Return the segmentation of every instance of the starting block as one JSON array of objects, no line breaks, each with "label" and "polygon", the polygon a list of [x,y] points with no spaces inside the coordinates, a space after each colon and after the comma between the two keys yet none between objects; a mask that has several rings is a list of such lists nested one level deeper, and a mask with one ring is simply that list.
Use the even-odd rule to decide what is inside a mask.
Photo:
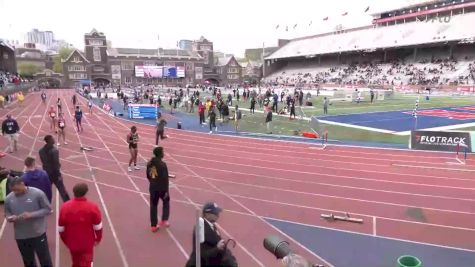
[{"label": "starting block", "polygon": [[81,147],[80,150],[83,151],[93,151],[93,147],[84,146],[86,147]]},{"label": "starting block", "polygon": [[167,175],[170,177],[168,178],[176,178],[176,175],[172,174]]},{"label": "starting block", "polygon": [[349,213],[345,213],[345,216],[340,216],[332,214],[321,214],[321,218],[334,221],[336,220],[349,222],[358,223],[363,223],[363,219],[355,218],[350,217]]}]

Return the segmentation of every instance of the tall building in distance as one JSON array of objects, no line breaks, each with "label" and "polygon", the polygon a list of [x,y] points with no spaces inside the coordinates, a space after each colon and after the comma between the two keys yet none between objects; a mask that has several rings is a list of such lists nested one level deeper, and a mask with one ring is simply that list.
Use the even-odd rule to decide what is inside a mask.
[{"label": "tall building in distance", "polygon": [[190,51],[194,50],[193,49],[193,41],[191,40],[180,40],[178,43],[179,50],[180,49]]},{"label": "tall building in distance", "polygon": [[57,42],[55,39],[54,33],[51,31],[41,31],[37,29],[33,29],[25,35],[25,43],[31,43],[35,44],[37,48],[39,48],[43,50],[51,50],[56,48],[61,45],[57,44]]}]

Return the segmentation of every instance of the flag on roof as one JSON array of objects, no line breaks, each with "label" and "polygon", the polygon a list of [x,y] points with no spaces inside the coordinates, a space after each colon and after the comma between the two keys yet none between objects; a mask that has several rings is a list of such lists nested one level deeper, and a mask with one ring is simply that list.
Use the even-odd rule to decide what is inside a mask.
[{"label": "flag on roof", "polygon": [[297,25],[296,23],[293,27],[294,30],[297,26]]},{"label": "flag on roof", "polygon": [[370,8],[370,6],[368,6],[365,10],[365,12],[368,12]]},{"label": "flag on roof", "polygon": [[341,15],[344,16],[348,15],[348,12],[346,12]]},{"label": "flag on roof", "polygon": [[288,31],[288,26],[286,26],[286,31]]},{"label": "flag on roof", "polygon": [[327,21],[329,18],[328,16],[322,19],[325,20],[323,21]]},{"label": "flag on roof", "polygon": [[312,24],[312,21],[310,21],[309,26],[313,25]]},{"label": "flag on roof", "polygon": [[278,29],[279,28],[279,24],[278,26],[277,24],[275,29]]}]

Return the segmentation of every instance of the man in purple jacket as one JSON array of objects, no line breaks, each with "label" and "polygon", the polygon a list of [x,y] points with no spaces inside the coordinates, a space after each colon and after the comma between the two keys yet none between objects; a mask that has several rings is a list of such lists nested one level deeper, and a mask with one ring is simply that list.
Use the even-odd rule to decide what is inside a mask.
[{"label": "man in purple jacket", "polygon": [[51,204],[52,198],[52,185],[47,173],[43,170],[36,168],[35,159],[32,157],[27,157],[24,162],[26,169],[26,171],[22,177],[23,180],[26,186],[33,187],[41,190],[46,196]]}]

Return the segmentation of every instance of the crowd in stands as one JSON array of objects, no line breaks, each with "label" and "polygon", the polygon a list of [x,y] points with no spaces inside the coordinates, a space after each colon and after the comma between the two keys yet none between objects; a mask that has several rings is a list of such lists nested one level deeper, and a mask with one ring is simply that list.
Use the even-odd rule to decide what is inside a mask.
[{"label": "crowd in stands", "polygon": [[471,61],[465,56],[461,61],[454,58],[433,58],[429,60],[425,59],[418,61],[394,60],[390,62],[368,62],[345,64],[323,67],[320,65],[307,65],[300,67],[294,63],[275,73],[269,76],[264,80],[268,83],[276,85],[312,85],[327,84],[350,85],[425,85],[429,86],[448,85],[471,85],[475,84],[475,61]]},{"label": "crowd in stands", "polygon": [[0,70],[0,89],[9,84],[19,84],[23,81],[21,77],[17,74],[13,74],[2,70]]}]

